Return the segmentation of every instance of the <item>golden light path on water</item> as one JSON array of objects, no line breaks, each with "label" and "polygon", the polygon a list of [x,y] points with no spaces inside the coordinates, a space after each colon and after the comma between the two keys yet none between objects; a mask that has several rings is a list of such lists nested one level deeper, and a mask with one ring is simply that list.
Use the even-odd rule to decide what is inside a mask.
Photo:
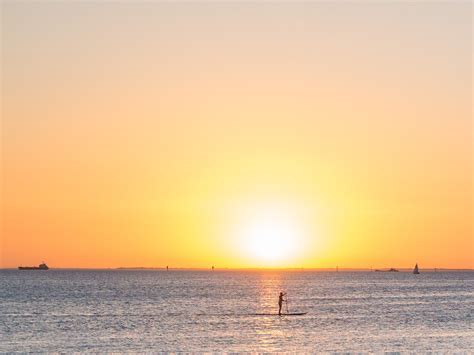
[{"label": "golden light path on water", "polygon": [[[259,298],[258,301],[259,305],[258,309],[264,310],[265,313],[278,313],[278,298],[279,292],[283,291],[282,277],[281,273],[271,272],[265,272],[260,275],[257,294]],[[260,346],[267,349],[273,349],[272,344],[276,338],[283,338],[285,335],[285,327],[275,327],[275,318],[271,316],[268,317],[264,316],[259,319],[260,323],[258,329],[256,329],[256,335]],[[275,351],[278,349],[276,346]],[[282,318],[281,321],[285,321]]]}]

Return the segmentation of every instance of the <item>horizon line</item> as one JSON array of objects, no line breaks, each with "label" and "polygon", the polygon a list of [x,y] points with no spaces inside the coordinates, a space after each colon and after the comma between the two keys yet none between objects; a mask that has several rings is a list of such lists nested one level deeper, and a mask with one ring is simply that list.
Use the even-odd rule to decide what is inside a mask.
[{"label": "horizon line", "polygon": [[[393,267],[370,268],[364,267],[213,267],[165,267],[159,267],[133,266],[127,267],[122,266],[118,267],[50,267],[50,270],[132,270],[160,270],[169,271],[173,270],[182,271],[190,270],[203,271],[330,271],[334,272],[343,271],[373,271],[378,270],[387,271]],[[474,268],[443,268],[428,267],[418,269],[430,272],[441,271],[474,271]],[[394,269],[401,271],[411,271],[414,269],[410,267],[403,267],[399,268],[395,267]],[[17,270],[19,267],[0,267],[0,270]]]}]

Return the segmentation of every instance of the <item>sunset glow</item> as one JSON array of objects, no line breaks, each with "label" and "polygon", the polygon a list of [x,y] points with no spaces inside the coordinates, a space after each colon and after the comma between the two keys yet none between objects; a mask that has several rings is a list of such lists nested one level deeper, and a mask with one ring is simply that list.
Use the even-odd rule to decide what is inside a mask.
[{"label": "sunset glow", "polygon": [[0,267],[46,262],[52,267],[111,267],[128,266],[201,268],[306,267],[413,267],[416,262],[425,267],[474,268],[472,190],[472,22],[470,10],[442,3],[366,2],[139,2],[9,2],[2,2],[2,226]]},{"label": "sunset glow", "polygon": [[273,262],[285,260],[286,258],[294,256],[296,246],[300,246],[302,242],[297,230],[287,221],[275,220],[266,217],[261,220],[253,222],[249,225],[243,227],[244,232],[241,240],[246,246],[249,252],[257,259],[261,261]]},{"label": "sunset glow", "polygon": [[280,206],[276,203],[266,205],[258,205],[251,208],[240,219],[236,226],[235,243],[241,246],[242,256],[250,261],[262,266],[270,266],[293,265],[303,256],[303,251],[312,244],[310,240],[314,240],[316,236],[309,235],[305,228],[303,220],[286,206]]}]

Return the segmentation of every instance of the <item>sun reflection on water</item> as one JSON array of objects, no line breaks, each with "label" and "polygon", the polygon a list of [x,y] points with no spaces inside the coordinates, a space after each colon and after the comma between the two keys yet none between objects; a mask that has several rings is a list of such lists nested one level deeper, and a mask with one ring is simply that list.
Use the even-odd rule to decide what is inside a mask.
[{"label": "sun reflection on water", "polygon": [[280,273],[265,272],[261,274],[258,292],[258,296],[259,308],[263,313],[278,313],[278,298],[279,292],[283,291],[283,285],[282,278]]},{"label": "sun reflection on water", "polygon": [[[282,348],[278,344],[282,341],[291,336],[287,326],[288,319],[284,317],[273,316],[263,316],[258,318],[258,325],[255,330],[256,337],[260,349],[265,349],[265,351],[277,351]],[[285,290],[285,282],[284,278],[280,272],[262,272],[260,276],[257,294],[258,294],[258,312],[277,315],[278,311],[278,297],[280,292]],[[284,304],[282,311],[286,309]]]}]

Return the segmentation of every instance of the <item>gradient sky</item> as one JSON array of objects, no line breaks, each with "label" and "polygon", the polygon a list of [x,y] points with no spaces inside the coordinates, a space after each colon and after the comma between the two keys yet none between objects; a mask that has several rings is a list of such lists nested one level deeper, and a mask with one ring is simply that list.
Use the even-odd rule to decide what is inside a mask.
[{"label": "gradient sky", "polygon": [[[2,1],[1,6],[2,77],[2,225],[0,267],[46,263],[54,267],[109,267],[124,266],[237,267],[269,266],[324,267],[412,267],[417,261],[421,267],[474,268],[472,185],[472,4],[468,2],[312,2],[219,2],[197,3],[26,2]],[[275,221],[274,228],[293,241],[289,255],[269,261],[253,255],[248,237],[268,221]]]}]

